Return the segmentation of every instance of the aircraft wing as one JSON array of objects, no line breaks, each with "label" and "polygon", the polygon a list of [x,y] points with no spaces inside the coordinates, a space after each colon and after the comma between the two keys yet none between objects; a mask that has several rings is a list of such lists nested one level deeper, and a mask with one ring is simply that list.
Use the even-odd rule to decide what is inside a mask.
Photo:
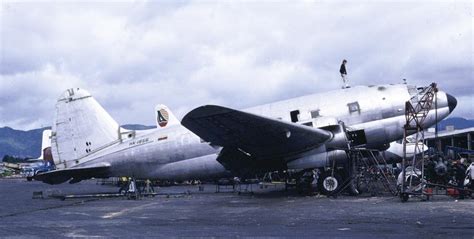
[{"label": "aircraft wing", "polygon": [[107,177],[107,173],[110,166],[109,164],[100,164],[102,165],[97,165],[81,167],[73,168],[62,169],[39,173],[33,177],[35,180],[42,181],[49,184],[60,184],[67,181],[71,179],[70,183],[74,183],[77,182],[94,177],[97,178],[103,177]]},{"label": "aircraft wing", "polygon": [[253,158],[260,159],[264,159],[279,158],[300,153],[317,147],[324,143],[331,137],[331,133],[324,130],[278,120],[219,106],[211,105],[206,105],[197,108],[188,113],[182,120],[182,125],[189,129],[204,140],[212,144],[224,147],[224,151],[229,152],[229,149],[237,150]]},{"label": "aircraft wing", "polygon": [[12,163],[4,162],[3,165],[4,163],[4,167],[14,170],[20,171],[21,169],[21,168],[20,164],[16,163]]}]

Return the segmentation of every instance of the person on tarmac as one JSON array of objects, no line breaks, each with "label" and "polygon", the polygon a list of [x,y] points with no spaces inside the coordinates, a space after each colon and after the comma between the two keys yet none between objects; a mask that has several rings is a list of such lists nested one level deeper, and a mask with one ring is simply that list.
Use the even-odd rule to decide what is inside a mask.
[{"label": "person on tarmac", "polygon": [[461,160],[456,160],[455,163],[454,167],[455,169],[455,179],[456,177],[457,186],[459,190],[459,199],[464,199],[464,183],[466,168],[460,161]]}]

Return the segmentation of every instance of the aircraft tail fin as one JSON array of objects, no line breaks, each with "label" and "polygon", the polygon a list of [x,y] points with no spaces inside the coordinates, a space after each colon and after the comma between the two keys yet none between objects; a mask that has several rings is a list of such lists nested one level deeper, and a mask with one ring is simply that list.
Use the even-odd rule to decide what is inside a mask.
[{"label": "aircraft tail fin", "polygon": [[158,104],[155,108],[155,112],[157,128],[161,128],[168,127],[173,125],[180,124],[180,121],[178,120],[167,106],[162,104]]},{"label": "aircraft tail fin", "polygon": [[78,88],[66,90],[59,98],[56,105],[55,114],[55,119],[53,124],[51,141],[53,158],[57,168],[67,168],[79,163],[79,159],[89,154],[104,148],[118,141],[119,139],[119,125],[86,90]]},{"label": "aircraft tail fin", "polygon": [[53,132],[49,129],[47,129],[43,131],[42,135],[42,139],[41,154],[39,158],[37,158],[42,160],[45,159],[45,150],[50,147],[51,147],[51,132]]}]

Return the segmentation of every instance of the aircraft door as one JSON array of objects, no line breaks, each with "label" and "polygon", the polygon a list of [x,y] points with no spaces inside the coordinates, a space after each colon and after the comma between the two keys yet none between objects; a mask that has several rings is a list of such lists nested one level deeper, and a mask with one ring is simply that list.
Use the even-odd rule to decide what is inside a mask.
[{"label": "aircraft door", "polygon": [[358,147],[363,146],[367,144],[367,140],[366,135],[364,129],[360,130],[347,131],[347,137],[352,147]]}]

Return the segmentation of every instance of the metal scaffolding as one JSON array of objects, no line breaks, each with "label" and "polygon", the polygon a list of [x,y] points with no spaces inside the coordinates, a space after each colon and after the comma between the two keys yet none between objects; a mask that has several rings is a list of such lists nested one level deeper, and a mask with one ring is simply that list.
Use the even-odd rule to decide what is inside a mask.
[{"label": "metal scaffolding", "polygon": [[[402,177],[400,191],[400,196],[403,201],[407,201],[410,194],[411,195],[423,195],[423,190],[426,183],[424,176],[424,140],[425,119],[426,119],[430,110],[434,107],[436,120],[437,120],[437,99],[436,94],[438,91],[436,83],[432,83],[431,85],[423,89],[421,93],[416,95],[409,101],[405,102],[405,113],[406,123],[404,127],[403,149],[402,172]],[[410,159],[407,156],[407,138],[410,134],[415,136],[415,144],[414,151]]]}]

